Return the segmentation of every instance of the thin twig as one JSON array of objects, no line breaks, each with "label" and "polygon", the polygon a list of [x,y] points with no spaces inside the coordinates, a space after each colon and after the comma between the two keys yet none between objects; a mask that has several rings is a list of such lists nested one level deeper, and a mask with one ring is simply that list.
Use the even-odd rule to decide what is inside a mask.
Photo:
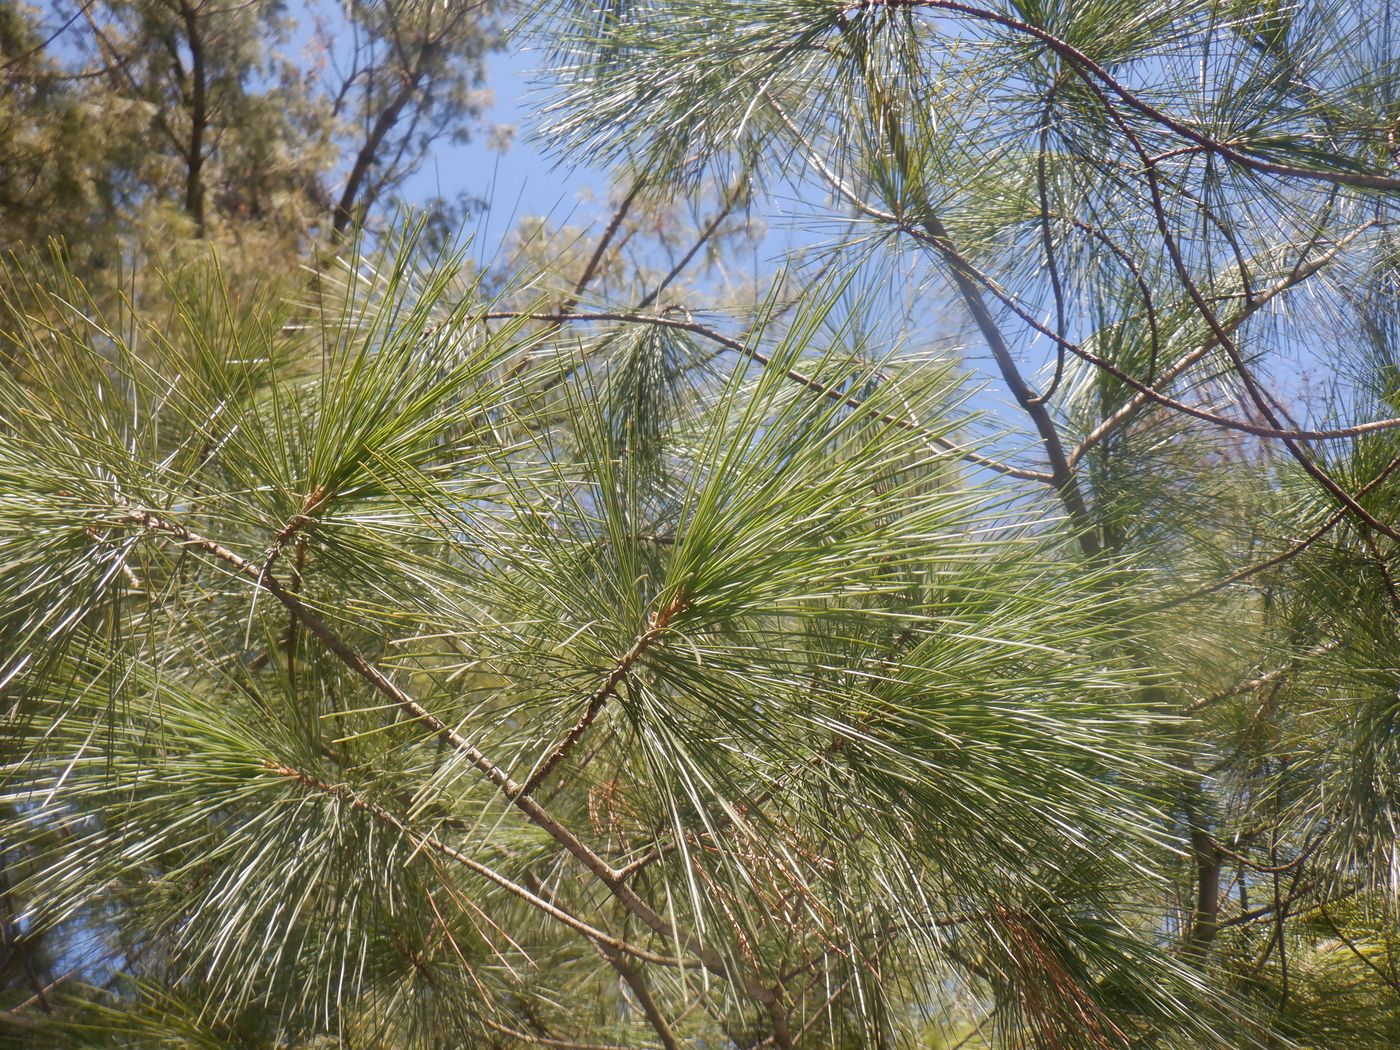
[{"label": "thin twig", "polygon": [[619,975],[627,985],[646,1019],[653,1029],[665,1050],[680,1050],[680,1045],[664,1013],[652,994],[640,969],[595,943],[594,947],[598,953]]},{"label": "thin twig", "polygon": [[[772,359],[756,348],[694,321],[662,316],[616,311],[576,312],[561,316],[550,313],[523,311],[491,311],[477,316],[482,320],[522,319],[544,321],[566,320],[580,322],[644,324],[689,332],[703,337],[736,354],[764,367],[772,367]],[[963,460],[1007,476],[1049,484],[1052,479],[1047,473],[1005,463],[983,455],[903,418],[883,414],[875,417],[880,422],[917,433],[941,449],[954,453]],[[794,369],[784,369],[785,377],[821,395],[855,408],[863,407],[863,403],[853,396]]]},{"label": "thin twig", "polygon": [[[1299,285],[1319,272],[1363,233],[1375,226],[1375,220],[1361,224],[1338,240],[1330,250],[1306,265],[1302,265],[1302,258],[1288,275],[1261,292],[1232,316],[1221,323],[1228,331],[1233,332],[1273,299]],[[1071,453],[1070,460],[1074,465],[1094,446],[1129,421],[1154,399],[1146,390],[1140,390],[1124,405],[1097,425]],[[1155,388],[1174,379],[1205,357],[1219,345],[1213,334],[1200,345],[1182,357],[1155,380],[1149,375],[1149,384]]]},{"label": "thin twig", "polygon": [[671,958],[630,944],[591,925],[554,902],[544,898],[432,835],[411,829],[401,818],[343,785],[330,784],[291,766],[269,760],[263,763],[268,771],[316,792],[340,799],[402,833],[415,850],[427,847],[472,872],[483,877],[599,946],[649,962],[672,967],[702,968],[703,962]]},{"label": "thin twig", "polygon": [[[1098,99],[1143,162],[1153,211],[1160,235],[1179,278],[1189,297],[1230,360],[1252,402],[1271,428],[1283,431],[1283,425],[1266,394],[1246,363],[1244,357],[1193,279],[1170,227],[1156,166],[1138,137],[1110,101],[1082,71],[1081,80]],[[1315,461],[1295,435],[1282,437],[1283,444],[1299,465],[1353,514],[1371,527],[1394,539],[1400,540],[1400,532],[1370,513]]]},{"label": "thin twig", "polygon": [[[1165,611],[1222,589],[1294,558],[1324,537],[1347,517],[1347,509],[1343,507],[1337,510],[1312,532],[1297,543],[1278,554],[1246,566],[1217,581],[1201,586],[1153,607],[1151,611]],[[1357,496],[1363,496],[1379,484],[1400,466],[1400,454],[1396,455],[1378,474],[1357,491]]]},{"label": "thin twig", "polygon": [[689,249],[653,289],[644,296],[636,305],[635,310],[644,310],[651,306],[665,289],[681,274],[704,245],[711,239],[722,223],[729,215],[743,195],[744,180],[740,178],[725,197],[720,208],[713,217],[701,230]]},{"label": "thin twig", "polygon": [[[1295,669],[1302,656],[1302,654],[1293,656],[1284,666],[1275,668],[1252,679],[1240,682],[1229,688],[1217,691],[1190,703],[1183,709],[1184,713],[1194,713],[1227,699],[1260,689],[1275,682]],[[1338,648],[1340,643],[1334,640],[1310,651],[1307,655],[1312,656],[1323,655]]]},{"label": "thin twig", "polygon": [[[1044,29],[1008,15],[953,0],[855,0],[842,13],[879,8],[924,8],[951,12],[998,25],[1038,40],[1076,69],[1087,82],[1096,81],[1140,115],[1188,140],[1205,151],[1217,154],[1255,172],[1365,189],[1400,191],[1400,178],[1361,172],[1338,172],[1277,163],[1256,158],[1231,145],[1212,138],[1142,100],[1086,54]],[[1144,159],[1150,163],[1154,158],[1148,154]]]},{"label": "thin twig", "polygon": [[1354,956],[1372,971],[1399,996],[1400,994],[1400,982],[1393,974],[1388,974],[1356,947],[1353,941],[1344,933],[1328,913],[1325,905],[1319,904],[1318,909],[1321,916],[1328,926]]},{"label": "thin twig", "polygon": [[557,306],[556,312],[561,315],[569,313],[581,298],[596,275],[606,251],[636,199],[646,184],[644,177],[638,177],[627,194],[616,209],[609,223],[600,237],[592,254],[575,284],[571,294]]},{"label": "thin twig", "polygon": [[586,704],[583,714],[562,740],[537,767],[524,784],[521,791],[530,795],[558,764],[563,761],[578,742],[640,658],[667,630],[673,617],[690,606],[678,593],[666,608],[652,618],[647,630],[643,632],[617,661]]}]

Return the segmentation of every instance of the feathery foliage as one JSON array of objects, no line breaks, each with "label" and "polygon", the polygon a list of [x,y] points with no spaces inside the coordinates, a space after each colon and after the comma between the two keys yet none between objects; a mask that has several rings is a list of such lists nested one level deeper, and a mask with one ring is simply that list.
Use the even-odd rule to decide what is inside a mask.
[{"label": "feathery foliage", "polygon": [[[0,660],[6,739],[0,785],[6,939],[58,953],[3,1015],[19,1034],[96,1046],[666,1047],[1369,1048],[1400,1040],[1397,688],[1396,346],[1397,67],[1390,5],[780,0],[767,3],[543,3],[533,12],[559,63],[548,132],[564,154],[624,164],[636,180],[581,269],[561,250],[553,268],[428,257],[419,225],[345,251],[294,296],[258,293],[211,261],[170,275],[159,298],[99,302],[57,263],[18,259],[5,279],[14,336],[0,390]],[[684,273],[736,208],[787,195],[831,238],[723,311],[688,311],[716,293]],[[628,212],[689,194],[720,202],[664,276],[617,260]],[[889,275],[907,276],[918,316],[966,320],[966,344],[931,338],[890,306]]]}]

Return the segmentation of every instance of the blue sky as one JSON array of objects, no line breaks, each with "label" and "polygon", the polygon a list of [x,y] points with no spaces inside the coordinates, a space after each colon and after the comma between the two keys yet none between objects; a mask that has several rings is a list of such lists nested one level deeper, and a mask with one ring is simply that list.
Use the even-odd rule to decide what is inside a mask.
[{"label": "blue sky", "polygon": [[[610,212],[611,177],[605,169],[564,165],[551,158],[533,132],[531,121],[531,77],[543,56],[511,48],[488,58],[487,86],[494,96],[494,103],[483,112],[480,128],[466,144],[439,143],[433,155],[403,188],[409,200],[424,200],[437,196],[451,199],[462,193],[485,198],[491,207],[471,226],[478,244],[493,247],[526,215],[548,216],[555,222],[585,226]],[[489,143],[491,129],[496,126],[514,126],[515,135],[508,149],[493,149]]]},{"label": "blue sky", "polygon": [[[421,202],[437,196],[450,200],[463,193],[485,199],[490,206],[467,226],[479,256],[490,255],[524,216],[546,216],[554,224],[598,229],[607,222],[623,191],[616,192],[608,169],[560,162],[535,132],[534,110],[543,100],[543,92],[534,82],[536,72],[548,57],[540,52],[511,47],[488,57],[486,86],[495,98],[482,114],[479,127],[466,144],[456,145],[443,141],[403,188],[409,202]],[[786,250],[820,245],[834,235],[840,219],[798,193],[788,184],[761,198],[751,215],[762,235],[744,263],[754,276],[766,280],[781,262]],[[495,125],[515,128],[510,147],[504,150],[491,148],[490,133]],[[838,223],[812,225],[818,216],[838,219]]]}]

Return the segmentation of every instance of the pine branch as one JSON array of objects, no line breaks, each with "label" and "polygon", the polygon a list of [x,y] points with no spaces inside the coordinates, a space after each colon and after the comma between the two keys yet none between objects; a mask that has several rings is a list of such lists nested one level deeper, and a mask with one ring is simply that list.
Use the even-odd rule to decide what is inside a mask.
[{"label": "pine branch", "polygon": [[661,612],[651,617],[648,629],[642,633],[616,663],[586,704],[583,714],[563,739],[536,768],[521,789],[524,794],[531,795],[555,767],[567,757],[640,658],[667,631],[674,616],[685,611],[690,606],[678,593]]},{"label": "pine branch", "polygon": [[[1218,155],[1254,172],[1348,187],[1393,192],[1400,191],[1400,178],[1372,173],[1334,171],[1272,162],[1255,157],[1229,144],[1213,138],[1144,101],[1083,52],[1039,27],[1005,14],[952,0],[856,0],[840,12],[845,18],[854,12],[883,8],[918,8],[949,12],[1003,27],[1038,41],[1067,62],[1096,93],[1109,92],[1138,114],[1185,139],[1201,150]],[[1143,161],[1150,164],[1153,156],[1144,153]]]},{"label": "pine branch", "polygon": [[216,542],[196,534],[184,526],[144,510],[130,510],[123,517],[146,528],[166,534],[225,563],[282,602],[338,659],[414,719],[430,727],[440,739],[469,761],[502,791],[503,795],[590,871],[628,911],[654,932],[666,938],[677,937],[683,949],[695,955],[707,970],[727,980],[734,979],[746,994],[767,1007],[777,994],[755,977],[733,978],[724,959],[692,934],[678,929],[638,895],[617,871],[527,793],[521,785],[458,732],[423,707],[331,629],[327,623],[273,575]]},{"label": "pine branch", "polygon": [[414,830],[401,818],[343,785],[330,784],[293,767],[269,760],[263,764],[269,772],[290,780],[311,791],[337,798],[370,815],[383,824],[400,832],[416,851],[426,847],[473,873],[486,879],[549,917],[583,936],[597,947],[659,965],[684,968],[701,968],[704,964],[698,961],[672,958],[632,945],[591,925],[552,901],[547,900],[430,834]]},{"label": "pine branch", "polygon": [[[662,316],[611,311],[572,313],[560,317],[556,314],[525,311],[489,311],[479,316],[481,320],[520,319],[543,321],[565,320],[589,323],[623,323],[651,325],[696,334],[740,356],[764,367],[772,367],[772,358],[750,345],[725,335],[710,327],[691,321]],[[882,414],[874,417],[880,422],[916,433],[934,445],[968,462],[1006,476],[1050,484],[1051,476],[1045,473],[1005,463],[979,453],[920,426],[916,421]],[[861,402],[847,393],[823,383],[795,369],[785,369],[783,374],[788,379],[820,395],[855,408],[861,407]]]},{"label": "pine branch", "polygon": [[[1271,428],[1282,432],[1283,428],[1272,399],[1257,381],[1231,336],[1201,292],[1187,266],[1176,237],[1172,234],[1156,166],[1137,135],[1098,88],[1081,74],[1087,86],[1095,95],[1143,162],[1154,216],[1163,242],[1181,283],[1201,316],[1230,360],[1252,402]],[[1400,531],[1372,515],[1325,470],[1302,445],[1302,438],[1291,433],[1280,438],[1285,447],[1302,468],[1354,515],[1367,525],[1394,539],[1400,540]],[[1400,427],[1400,418],[1387,422]],[[1400,180],[1394,180],[1396,188],[1400,188]]]},{"label": "pine branch", "polygon": [[[1299,261],[1290,274],[1251,298],[1246,305],[1229,318],[1220,322],[1227,332],[1234,333],[1252,316],[1274,299],[1305,282],[1323,269],[1363,234],[1378,225],[1374,219],[1359,225],[1338,240],[1329,251],[1305,264],[1306,251],[1300,255]],[[1099,423],[1079,444],[1069,456],[1073,466],[1092,448],[1138,415],[1145,406],[1156,399],[1153,393],[1143,389],[1119,409]],[[1218,346],[1217,337],[1213,334],[1208,339],[1178,360],[1155,380],[1149,379],[1148,384],[1158,392],[1162,384],[1175,379],[1205,357]],[[1282,435],[1258,434],[1262,436],[1278,437]]]}]

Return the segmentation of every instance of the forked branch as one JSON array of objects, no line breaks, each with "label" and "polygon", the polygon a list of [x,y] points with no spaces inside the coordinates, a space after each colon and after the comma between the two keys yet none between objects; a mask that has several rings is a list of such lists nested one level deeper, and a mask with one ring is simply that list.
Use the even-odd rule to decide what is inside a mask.
[{"label": "forked branch", "polygon": [[440,739],[484,774],[524,815],[578,861],[643,925],[664,938],[675,939],[683,950],[695,956],[706,970],[738,985],[751,998],[766,1007],[778,994],[755,976],[735,975],[724,958],[688,931],[681,930],[642,898],[608,862],[579,838],[531,796],[510,775],[452,727],[426,709],[345,640],[273,574],[218,543],[196,533],[181,524],[145,510],[126,510],[123,519],[175,538],[182,544],[212,556],[272,595],[300,620],[343,664],[374,687],[408,715],[432,729]]}]

